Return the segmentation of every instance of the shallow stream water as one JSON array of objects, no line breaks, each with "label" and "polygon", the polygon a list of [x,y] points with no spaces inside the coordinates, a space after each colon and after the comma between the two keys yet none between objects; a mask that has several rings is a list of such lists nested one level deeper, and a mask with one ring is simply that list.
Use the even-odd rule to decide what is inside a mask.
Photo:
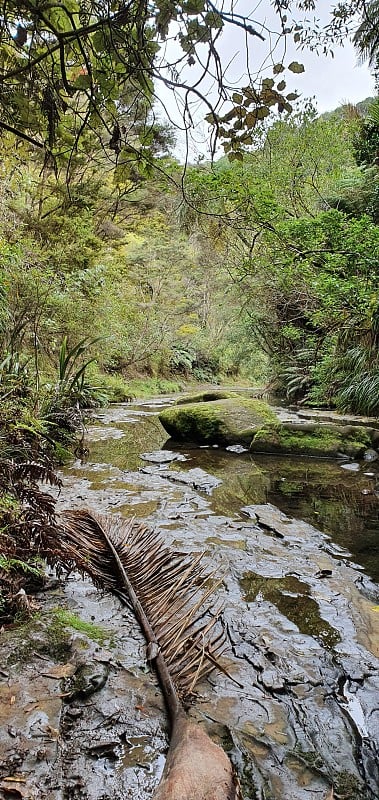
[{"label": "shallow stream water", "polygon": [[243,518],[242,507],[252,504],[272,503],[288,515],[304,520],[328,534],[335,543],[348,549],[355,560],[375,581],[379,582],[379,461],[334,461],[325,459],[270,456],[229,451],[223,448],[190,446],[170,440],[157,419],[158,409],[167,406],[167,400],[159,398],[151,404],[144,402],[137,405],[114,406],[98,414],[96,424],[90,427],[88,433],[88,454],[83,463],[77,463],[66,471],[66,477],[88,481],[88,489],[99,493],[98,502],[103,502],[102,494],[117,488],[122,490],[122,499],[112,501],[112,505],[123,514],[149,518],[162,507],[166,487],[160,486],[158,494],[154,488],[153,474],[161,472],[161,466],[152,467],[152,472],[122,482],[117,471],[135,473],[152,463],[145,454],[162,448],[174,451],[184,459],[161,464],[174,472],[199,468],[220,479],[220,485],[214,489],[206,505],[208,513]]}]

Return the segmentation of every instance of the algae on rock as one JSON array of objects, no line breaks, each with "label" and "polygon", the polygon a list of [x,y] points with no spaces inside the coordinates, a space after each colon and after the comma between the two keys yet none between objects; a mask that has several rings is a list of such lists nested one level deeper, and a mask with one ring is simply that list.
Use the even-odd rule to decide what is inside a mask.
[{"label": "algae on rock", "polygon": [[214,390],[210,390],[190,395],[186,395],[177,399],[174,405],[180,405],[193,403],[206,402],[213,402],[219,400],[230,399],[234,398],[239,397],[238,393],[232,391]]},{"label": "algae on rock", "polygon": [[243,443],[249,445],[256,431],[266,425],[275,424],[277,420],[276,416],[269,405],[259,400],[249,399],[235,394],[235,397],[208,402],[194,402],[166,409],[159,414],[160,421],[164,428],[173,438],[201,443],[213,443],[227,445],[237,443]]},{"label": "algae on rock", "polygon": [[336,458],[345,456],[356,458],[362,456],[365,450],[372,445],[369,431],[361,426],[345,426],[310,423],[306,424],[298,423],[281,423],[277,423],[266,425],[255,432],[250,447],[251,452],[260,453],[306,455],[328,458]]}]

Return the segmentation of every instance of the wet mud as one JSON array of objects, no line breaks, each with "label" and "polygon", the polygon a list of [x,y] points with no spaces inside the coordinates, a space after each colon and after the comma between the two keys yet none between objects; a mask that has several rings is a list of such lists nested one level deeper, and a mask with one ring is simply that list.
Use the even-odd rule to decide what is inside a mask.
[{"label": "wet mud", "polygon": [[[340,463],[266,458],[214,448],[187,448],[168,440],[156,417],[157,409],[169,399],[147,404],[116,406],[100,413],[88,432],[88,460],[71,464],[64,471],[59,507],[83,508],[141,518],[159,529],[169,545],[191,552],[204,551],[210,566],[223,578],[216,600],[223,602],[229,645],[223,662],[239,686],[226,675],[215,673],[202,686],[190,713],[228,753],[238,773],[245,800],[379,800],[379,590],[372,578],[378,578],[378,555],[367,542],[378,545],[378,463],[358,463],[357,469],[344,469]],[[37,599],[41,609],[31,623],[4,632],[0,638],[0,799],[63,800],[149,800],[163,770],[168,741],[167,720],[159,687],[146,661],[145,645],[132,614],[115,599],[101,594],[86,580],[72,573],[67,580],[55,581]]]}]

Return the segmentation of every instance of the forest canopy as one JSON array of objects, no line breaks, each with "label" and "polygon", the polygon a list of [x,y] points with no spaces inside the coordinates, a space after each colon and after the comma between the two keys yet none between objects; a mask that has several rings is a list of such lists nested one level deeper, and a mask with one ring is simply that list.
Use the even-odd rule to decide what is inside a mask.
[{"label": "forest canopy", "polygon": [[[303,46],[327,50],[355,28],[357,12],[366,21],[367,7],[362,0],[332,5],[329,24],[321,28],[317,21],[317,1],[275,0],[272,31],[265,22],[267,7],[263,2],[253,12],[237,13],[233,3],[214,4],[211,0],[156,1],[138,0],[57,0],[4,0],[0,17],[0,128],[44,150],[51,163],[60,155],[76,152],[79,146],[85,147],[89,133],[99,137],[107,155],[117,161],[121,152],[142,167],[153,157],[159,139],[154,110],[155,86],[161,81],[173,94],[172,102],[180,104],[183,128],[187,131],[194,125],[193,112],[194,104],[200,105],[209,127],[213,151],[219,139],[231,158],[239,158],[242,149],[252,143],[251,131],[273,111],[290,112],[296,93],[286,91],[285,71],[303,72],[301,61],[278,61],[272,43],[283,40],[283,54],[288,36],[300,50]],[[242,86],[231,85],[220,42],[226,29],[233,29],[237,48],[246,53],[247,72]],[[263,42],[267,70],[260,71],[255,51],[257,41]],[[364,35],[367,45],[367,23]]]}]

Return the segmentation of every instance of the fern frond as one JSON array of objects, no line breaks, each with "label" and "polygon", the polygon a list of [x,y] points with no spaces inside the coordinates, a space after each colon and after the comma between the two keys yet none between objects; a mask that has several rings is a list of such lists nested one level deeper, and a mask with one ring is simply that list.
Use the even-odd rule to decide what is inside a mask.
[{"label": "fern frond", "polygon": [[27,481],[35,483],[47,483],[53,486],[60,488],[62,484],[61,479],[56,474],[52,468],[44,464],[34,461],[12,462],[12,474],[13,480],[22,481]]},{"label": "fern frond", "polygon": [[62,514],[61,546],[66,560],[91,576],[95,584],[118,595],[122,602],[132,607],[148,643],[147,656],[154,662],[171,715],[175,716],[182,704],[187,702],[198,681],[217,667],[226,672],[218,662],[225,647],[225,633],[220,619],[221,607],[214,607],[208,600],[221,581],[207,572],[202,562],[202,553],[195,556],[169,550],[157,532],[132,519],[126,520],[96,516],[88,511],[67,511]]}]

